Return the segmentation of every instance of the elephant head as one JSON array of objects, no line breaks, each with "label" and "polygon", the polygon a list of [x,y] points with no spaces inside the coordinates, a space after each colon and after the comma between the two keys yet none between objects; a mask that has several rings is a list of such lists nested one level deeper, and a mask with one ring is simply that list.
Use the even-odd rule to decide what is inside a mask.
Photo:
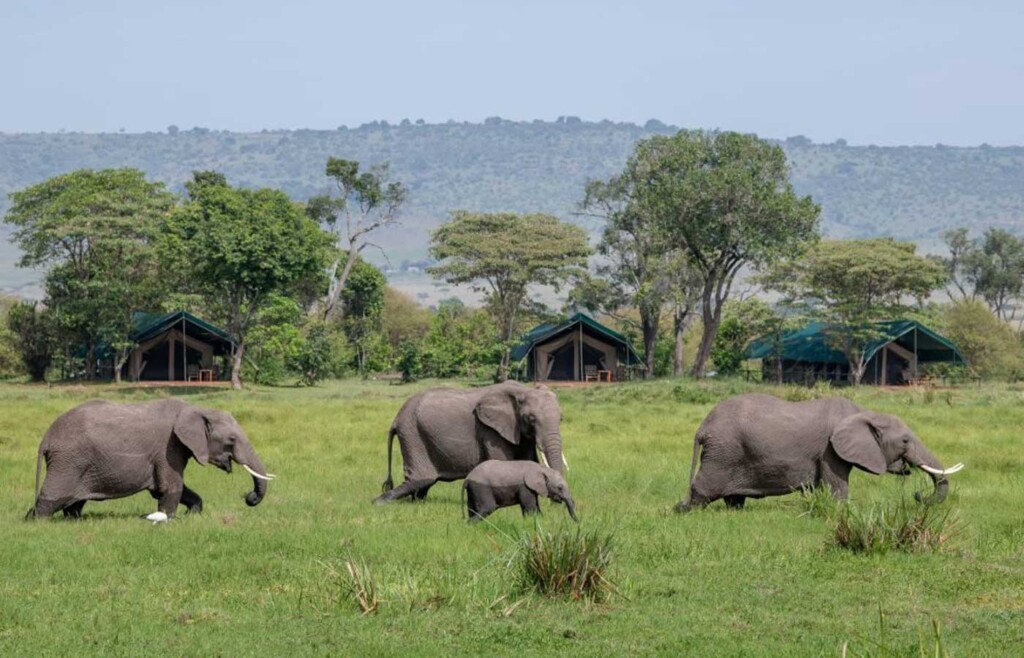
[{"label": "elephant head", "polygon": [[[871,412],[861,412],[845,418],[836,428],[830,438],[832,447],[841,459],[867,472],[878,474],[885,472],[901,475],[909,475],[911,467],[917,467],[929,474],[933,481],[935,490],[929,502],[942,502],[948,491],[948,481],[946,476],[958,471],[964,466],[960,464],[944,470],[942,465],[913,432],[896,416]],[[926,500],[920,491],[914,495],[920,501]]]},{"label": "elephant head", "polygon": [[253,477],[254,490],[246,495],[246,503],[250,506],[259,505],[267,492],[267,482],[275,477],[268,474],[244,432],[233,416],[226,412],[188,406],[179,413],[174,423],[174,434],[200,465],[210,464],[226,472],[231,473],[232,461],[237,462]]},{"label": "elephant head", "polygon": [[553,501],[566,504],[568,513],[573,520],[579,522],[576,514],[574,501],[569,491],[567,483],[562,475],[553,469],[542,467],[538,471],[532,472],[525,478],[525,483],[528,488],[539,496],[547,496]]},{"label": "elephant head", "polygon": [[517,384],[500,387],[483,396],[476,405],[475,413],[480,422],[497,432],[503,439],[517,446],[525,439],[534,443],[540,450],[548,465],[560,472],[564,472],[566,468],[560,431],[561,411],[554,393],[546,387],[529,388]]}]

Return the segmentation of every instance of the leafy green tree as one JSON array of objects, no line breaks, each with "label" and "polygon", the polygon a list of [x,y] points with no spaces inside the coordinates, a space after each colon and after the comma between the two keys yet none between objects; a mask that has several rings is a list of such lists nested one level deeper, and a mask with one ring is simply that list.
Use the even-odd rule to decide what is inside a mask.
[{"label": "leafy green tree", "polygon": [[771,330],[777,317],[774,311],[762,300],[755,297],[750,297],[739,301],[730,300],[725,306],[718,334],[712,346],[711,359],[718,373],[724,375],[734,375],[740,371],[744,358],[744,351],[750,341],[766,334]]},{"label": "leafy green tree", "polygon": [[725,304],[738,271],[745,266],[761,267],[785,255],[793,255],[817,237],[819,209],[809,197],[798,197],[793,191],[784,153],[780,147],[753,136],[730,132],[683,131],[671,137],[655,136],[637,143],[632,159],[643,164],[648,176],[644,185],[634,189],[633,200],[638,212],[650,217],[668,248],[682,251],[700,279],[700,306],[704,330],[692,370],[695,376],[703,376]]},{"label": "leafy green tree", "polygon": [[44,381],[46,373],[53,359],[56,346],[53,316],[45,310],[40,309],[36,302],[21,302],[10,307],[7,314],[7,326],[12,334],[17,352],[25,369],[33,382]]},{"label": "leafy green tree", "polygon": [[791,297],[805,300],[810,307],[812,315],[826,324],[829,342],[848,357],[854,384],[859,384],[865,371],[867,346],[881,336],[877,323],[895,319],[910,310],[908,299],[920,303],[946,281],[946,273],[933,260],[916,255],[916,245],[886,238],[869,240],[825,240],[809,253],[777,263],[773,277],[774,285]]},{"label": "leafy green tree", "polygon": [[442,262],[428,270],[433,276],[453,284],[474,283],[474,289],[485,293],[487,303],[494,316],[498,338],[504,348],[497,375],[499,381],[507,378],[511,345],[516,336],[517,322],[528,307],[530,285],[548,285],[556,288],[581,272],[591,251],[584,230],[577,226],[561,222],[555,217],[543,214],[479,213],[455,211],[450,221],[432,232],[430,249],[432,256]]},{"label": "leafy green tree", "polygon": [[1015,377],[1024,371],[1024,356],[1018,336],[1007,322],[1000,320],[982,301],[966,299],[943,306],[944,333],[947,337],[954,342],[974,372],[981,377]]},{"label": "leafy green tree", "polygon": [[133,169],[111,169],[96,171],[84,169],[52,178],[11,195],[12,205],[4,220],[15,226],[14,240],[23,251],[20,267],[49,267],[46,278],[47,306],[54,310],[69,351],[82,344],[86,349],[86,377],[91,378],[96,372],[96,348],[102,342],[116,350],[115,376],[119,379],[121,366],[133,346],[129,339],[133,312],[152,308],[159,298],[162,282],[153,263],[152,242],[160,220],[172,210],[175,201],[161,183],[148,182],[141,171]]},{"label": "leafy green tree", "polygon": [[242,388],[242,366],[250,330],[259,324],[260,312],[274,294],[286,294],[300,281],[321,277],[329,248],[329,237],[282,192],[268,189],[252,190],[233,188],[217,172],[197,172],[187,185],[188,201],[170,216],[161,235],[161,247],[166,271],[180,274],[182,286],[201,294],[237,342],[232,361],[231,381],[234,388]]},{"label": "leafy green tree", "polygon": [[247,336],[245,358],[243,365],[243,379],[263,385],[274,385],[281,382],[296,363],[304,346],[304,340],[299,328],[304,318],[303,310],[297,302],[286,294],[271,293],[258,311],[257,318]]},{"label": "leafy green tree", "polygon": [[407,188],[400,182],[390,180],[389,163],[378,164],[360,173],[360,163],[331,157],[327,162],[326,174],[336,188],[335,194],[312,197],[307,203],[307,214],[327,228],[332,236],[339,254],[329,267],[330,286],[323,305],[323,318],[328,318],[335,309],[352,270],[367,246],[380,247],[368,241],[373,233],[396,222],[399,212],[407,197]]},{"label": "leafy green tree", "polygon": [[492,317],[483,309],[468,309],[457,299],[439,301],[437,310],[432,319],[430,329],[422,342],[421,359],[425,376],[442,378],[455,377],[475,377],[480,369],[492,368],[500,362],[504,346],[496,339]]},{"label": "leafy green tree", "polygon": [[399,349],[399,357],[397,365],[402,375],[402,383],[412,383],[416,381],[421,377],[422,369],[420,353],[417,344],[411,341],[404,341]]},{"label": "leafy green tree", "polygon": [[364,374],[369,370],[380,370],[386,368],[389,354],[388,345],[381,333],[382,316],[385,304],[386,278],[379,269],[358,258],[351,271],[341,296],[343,311],[342,325],[351,345],[355,350],[357,368],[360,374]]},{"label": "leafy green tree", "polygon": [[0,295],[0,379],[5,379],[25,374],[25,369],[21,357],[17,335],[10,329],[10,312],[13,307],[21,303],[17,298]]},{"label": "leafy green tree", "polygon": [[1006,321],[1014,319],[1017,311],[1016,304],[1024,291],[1024,240],[1005,230],[993,227],[986,230],[981,239],[971,239],[967,228],[960,228],[947,231],[942,234],[950,253],[948,257],[938,259],[946,270],[951,285],[947,288],[952,298],[964,300],[982,298],[999,319]]},{"label": "leafy green tree", "polygon": [[[633,155],[621,174],[606,181],[591,181],[586,186],[585,197],[580,206],[583,213],[604,219],[605,226],[597,249],[602,258],[596,268],[599,280],[584,280],[571,295],[572,300],[594,311],[599,311],[621,320],[628,317],[618,311],[628,305],[638,310],[647,377],[654,375],[656,345],[663,308],[672,301],[676,339],[680,341],[695,298],[695,278],[684,255],[666,242],[664,233],[656,230],[656,208],[640,201],[650,175],[651,162]],[[681,371],[681,350],[676,364]]]},{"label": "leafy green tree", "polygon": [[393,288],[387,287],[384,292],[384,303],[381,315],[381,329],[387,337],[389,345],[397,353],[403,343],[408,342],[419,344],[430,330],[432,314],[430,310],[421,306],[412,297]]},{"label": "leafy green tree", "polygon": [[313,322],[308,326],[304,340],[294,359],[294,365],[300,375],[300,381],[307,386],[313,386],[327,376],[330,367],[332,347],[328,327],[325,322]]}]

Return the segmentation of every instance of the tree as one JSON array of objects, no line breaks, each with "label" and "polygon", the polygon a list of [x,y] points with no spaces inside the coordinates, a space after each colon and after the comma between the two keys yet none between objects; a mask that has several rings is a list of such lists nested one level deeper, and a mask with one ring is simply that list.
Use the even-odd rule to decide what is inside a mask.
[{"label": "tree", "polygon": [[372,233],[397,222],[398,213],[407,196],[407,189],[402,183],[390,180],[389,165],[385,162],[360,173],[360,163],[331,157],[326,164],[326,173],[336,187],[336,196],[322,195],[311,198],[307,203],[307,214],[327,229],[333,237],[338,254],[329,267],[329,288],[323,304],[323,316],[326,320],[335,308],[352,270],[364,249],[369,246],[379,247],[367,240]]},{"label": "tree", "polygon": [[358,258],[351,270],[341,297],[343,313],[342,326],[350,343],[356,351],[356,366],[360,374],[365,374],[370,365],[372,353],[388,346],[381,341],[381,320],[385,302],[386,278],[379,269]]},{"label": "tree", "polygon": [[430,253],[442,263],[427,270],[434,276],[453,284],[473,283],[476,290],[485,292],[488,305],[492,312],[503,351],[497,374],[499,381],[507,378],[511,345],[516,335],[517,321],[527,307],[529,287],[533,285],[549,285],[557,288],[571,277],[580,274],[591,251],[583,228],[561,222],[555,217],[543,214],[479,213],[455,211],[450,220],[432,233]]},{"label": "tree", "polygon": [[650,175],[651,162],[633,155],[621,174],[606,181],[592,181],[587,184],[585,197],[580,206],[583,213],[604,219],[605,227],[597,249],[603,259],[595,268],[604,281],[584,280],[571,296],[574,301],[594,310],[599,310],[623,322],[626,318],[617,311],[626,305],[638,309],[647,377],[654,374],[656,343],[662,311],[667,303],[673,302],[674,327],[678,345],[677,364],[681,370],[682,356],[681,342],[688,314],[693,307],[694,278],[689,275],[692,271],[682,254],[667,244],[662,233],[655,230],[655,214],[650,206],[638,202]]},{"label": "tree", "polygon": [[1009,321],[1016,317],[1016,302],[1024,291],[1024,240],[1005,230],[996,228],[987,229],[981,239],[970,239],[967,227],[947,231],[942,235],[950,252],[949,257],[937,259],[945,267],[951,286],[947,289],[953,299],[966,300],[982,297],[999,319]]},{"label": "tree", "polygon": [[765,302],[755,296],[740,300],[731,300],[726,304],[718,333],[712,347],[711,358],[718,373],[722,375],[732,375],[738,373],[744,360],[744,351],[750,341],[771,331],[776,324],[777,316]]},{"label": "tree", "polygon": [[39,382],[45,379],[46,372],[52,362],[55,344],[53,317],[34,302],[21,302],[8,308],[7,325],[13,335],[18,354],[32,382]]},{"label": "tree", "polygon": [[981,377],[1011,376],[1018,375],[1024,368],[1024,356],[1017,336],[1009,324],[1001,320],[981,301],[966,299],[943,306],[944,333],[958,348],[974,372]]},{"label": "tree", "polygon": [[885,238],[868,240],[824,240],[812,252],[777,263],[772,278],[777,289],[781,289],[792,297],[804,299],[811,308],[811,315],[824,322],[829,342],[847,357],[854,384],[860,384],[867,363],[866,352],[868,345],[880,337],[878,322],[892,320],[908,310],[907,297],[920,302],[947,280],[940,265],[915,253],[916,245]]},{"label": "tree", "polygon": [[154,265],[152,243],[159,220],[170,212],[175,201],[162,184],[146,181],[143,173],[134,169],[112,169],[96,171],[85,169],[52,178],[11,195],[12,205],[4,220],[15,226],[14,240],[24,252],[19,265],[23,267],[50,267],[46,276],[47,306],[53,309],[61,331],[72,350],[81,345],[86,348],[86,378],[95,375],[97,346],[102,342],[116,350],[115,377],[119,378],[121,366],[131,348],[132,316],[134,312],[151,308],[157,298],[161,282]]},{"label": "tree", "polygon": [[249,332],[257,323],[260,311],[273,293],[285,294],[301,281],[321,276],[329,247],[329,237],[282,192],[268,189],[252,190],[233,188],[217,172],[196,172],[187,185],[188,201],[169,217],[162,235],[161,249],[167,271],[179,273],[182,286],[201,294],[209,307],[214,310],[236,342],[232,364],[232,387],[242,388],[241,370]]},{"label": "tree", "polygon": [[704,330],[692,370],[694,376],[703,376],[721,318],[722,310],[738,272],[745,266],[762,267],[784,255],[796,254],[818,236],[819,207],[808,197],[799,197],[792,191],[784,152],[780,147],[753,136],[730,132],[683,131],[671,137],[657,136],[638,142],[632,160],[645,163],[646,180],[633,194],[638,213],[648,216],[668,248],[682,252],[700,280],[700,306]]}]

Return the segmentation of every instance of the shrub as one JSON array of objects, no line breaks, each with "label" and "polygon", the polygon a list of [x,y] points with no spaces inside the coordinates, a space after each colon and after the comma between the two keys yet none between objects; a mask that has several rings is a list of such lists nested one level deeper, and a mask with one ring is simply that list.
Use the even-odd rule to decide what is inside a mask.
[{"label": "shrub", "polygon": [[420,353],[416,344],[410,341],[406,341],[401,344],[399,352],[398,368],[401,371],[403,383],[411,383],[417,381],[420,377],[422,373]]},{"label": "shrub", "polygon": [[612,535],[594,531],[584,531],[577,527],[572,529],[546,532],[539,528],[534,534],[523,534],[515,545],[510,563],[522,591],[534,591],[547,596],[568,596],[573,599],[602,600],[617,590],[608,577],[614,544]]},{"label": "shrub", "polygon": [[328,327],[323,322],[315,322],[308,327],[307,334],[296,354],[293,361],[293,365],[300,375],[300,381],[307,386],[312,386],[326,377],[331,362],[331,344],[328,334]]},{"label": "shrub", "polygon": [[920,503],[904,496],[893,502],[884,502],[865,509],[849,504],[841,505],[836,518],[832,541],[833,545],[856,553],[875,554],[884,554],[894,550],[910,552],[940,551],[958,534],[961,524],[953,506],[949,504]]},{"label": "shrub", "polygon": [[21,302],[10,307],[7,318],[8,326],[13,335],[13,339],[22,362],[32,381],[43,381],[47,370],[53,361],[56,348],[55,336],[56,332],[54,320],[47,311],[39,309],[34,302]]},{"label": "shrub", "polygon": [[981,377],[1011,377],[1024,369],[1024,359],[1018,339],[1012,327],[995,316],[984,303],[974,300],[968,300],[948,305],[945,309],[944,318],[947,325],[947,335],[957,346],[974,371]]}]

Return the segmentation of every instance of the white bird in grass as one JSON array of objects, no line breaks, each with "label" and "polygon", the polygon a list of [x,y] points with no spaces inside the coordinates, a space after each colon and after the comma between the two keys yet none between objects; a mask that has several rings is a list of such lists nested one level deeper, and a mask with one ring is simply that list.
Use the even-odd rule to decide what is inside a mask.
[{"label": "white bird in grass", "polygon": [[169,518],[167,514],[161,511],[157,511],[146,516],[145,519],[152,521],[154,525],[161,523],[167,522]]}]

